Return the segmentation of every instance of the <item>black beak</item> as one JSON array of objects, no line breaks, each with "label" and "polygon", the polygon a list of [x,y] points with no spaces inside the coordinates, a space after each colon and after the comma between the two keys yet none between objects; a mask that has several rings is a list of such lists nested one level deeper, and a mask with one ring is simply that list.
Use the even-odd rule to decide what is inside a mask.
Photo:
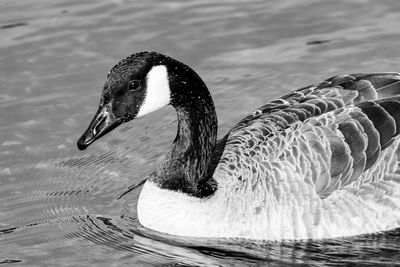
[{"label": "black beak", "polygon": [[79,139],[77,143],[78,149],[83,150],[87,148],[93,142],[106,134],[114,129],[122,123],[122,119],[116,118],[112,112],[110,105],[104,105],[100,106],[88,128],[84,133]]}]

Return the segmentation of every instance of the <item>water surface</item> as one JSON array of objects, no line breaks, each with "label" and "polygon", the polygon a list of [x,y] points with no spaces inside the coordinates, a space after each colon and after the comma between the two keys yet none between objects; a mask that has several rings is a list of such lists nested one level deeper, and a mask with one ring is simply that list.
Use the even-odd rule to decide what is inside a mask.
[{"label": "water surface", "polygon": [[141,227],[137,220],[136,207],[141,182],[153,171],[174,138],[177,118],[170,107],[125,125],[96,143],[84,152],[78,151],[75,144],[96,110],[103,82],[109,69],[123,57],[142,50],[154,50],[167,54],[192,66],[204,79],[212,94],[217,108],[220,137],[245,115],[270,100],[292,90],[338,74],[361,72],[399,71],[400,1],[263,1],[259,0],[225,1],[123,1],[39,1],[2,1],[0,5],[0,263],[20,265],[70,265],[74,266],[147,265],[247,265],[266,264],[274,266],[296,264],[327,265],[346,265],[354,263],[396,265],[400,260],[400,231],[355,237],[303,242],[254,242],[243,240],[220,240],[179,238],[158,234]]}]

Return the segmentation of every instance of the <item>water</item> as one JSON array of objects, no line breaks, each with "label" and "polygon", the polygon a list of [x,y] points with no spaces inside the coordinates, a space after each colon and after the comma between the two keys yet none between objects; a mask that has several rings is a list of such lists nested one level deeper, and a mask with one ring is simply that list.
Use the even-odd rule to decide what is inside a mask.
[{"label": "water", "polygon": [[355,263],[396,265],[400,260],[400,231],[347,238],[301,242],[252,242],[244,240],[220,240],[179,238],[158,234],[141,227],[137,220],[136,207],[141,182],[153,171],[174,137],[177,122],[173,110],[168,108],[127,124],[93,145],[85,152],[78,151],[75,142],[88,124],[97,106],[102,85],[109,69],[120,59],[136,51],[154,50],[167,54],[192,66],[206,81],[214,98],[219,118],[219,137],[249,112],[270,100],[292,90],[334,75],[354,72],[399,71],[400,1],[280,1],[272,2],[252,0],[234,1],[135,1],[39,1],[4,1],[0,2],[0,262],[12,265],[70,265],[74,266],[149,265],[246,265],[267,264],[273,266],[296,264],[329,265],[346,265]]}]

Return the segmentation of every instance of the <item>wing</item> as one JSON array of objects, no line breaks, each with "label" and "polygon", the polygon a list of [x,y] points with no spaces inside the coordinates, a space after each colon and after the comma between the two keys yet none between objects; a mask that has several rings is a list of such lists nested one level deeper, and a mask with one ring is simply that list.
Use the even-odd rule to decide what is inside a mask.
[{"label": "wing", "polygon": [[[299,129],[293,132],[293,140],[289,147],[296,146],[304,161],[308,162],[309,169],[299,170],[306,177],[311,179],[307,182],[314,184],[317,193],[323,198],[329,195],[334,191],[356,181],[359,184],[379,180],[384,174],[396,172],[398,161],[397,151],[398,143],[398,136],[400,132],[400,97],[358,103],[352,107],[345,107],[311,119],[304,122]],[[298,161],[296,164],[301,165]]]},{"label": "wing", "polygon": [[259,108],[243,119],[232,129],[232,131],[244,127],[253,121],[256,120],[264,115],[273,113],[279,110],[286,110],[289,112],[297,114],[298,118],[294,121],[302,121],[307,118],[315,116],[346,106],[370,100],[381,99],[396,96],[400,94],[400,73],[382,73],[360,74],[354,74],[335,76],[319,83],[296,90]]},{"label": "wing", "polygon": [[[232,177],[236,177],[243,182],[247,179],[259,180],[264,179],[282,180],[292,179],[288,176],[301,177],[314,188],[321,197],[326,197],[335,190],[356,181],[364,182],[369,179],[376,179],[385,168],[396,161],[394,150],[391,146],[400,132],[400,98],[395,96],[400,95],[400,75],[396,73],[378,73],[374,74],[357,74],[336,76],[314,85],[302,88],[269,103],[258,109],[238,123],[223,140],[225,142],[223,152],[220,156],[218,166],[222,168]],[[390,162],[385,161],[389,153],[391,157]]]}]

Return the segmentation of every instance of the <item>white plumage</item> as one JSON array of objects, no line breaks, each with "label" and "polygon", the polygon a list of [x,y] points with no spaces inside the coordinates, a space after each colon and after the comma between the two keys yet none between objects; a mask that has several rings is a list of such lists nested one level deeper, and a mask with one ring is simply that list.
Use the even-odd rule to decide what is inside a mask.
[{"label": "white plumage", "polygon": [[147,75],[146,79],[147,85],[147,92],[144,101],[139,110],[137,117],[143,116],[169,104],[170,100],[170,91],[168,78],[168,74],[167,70],[165,66],[156,66],[151,69]]}]

